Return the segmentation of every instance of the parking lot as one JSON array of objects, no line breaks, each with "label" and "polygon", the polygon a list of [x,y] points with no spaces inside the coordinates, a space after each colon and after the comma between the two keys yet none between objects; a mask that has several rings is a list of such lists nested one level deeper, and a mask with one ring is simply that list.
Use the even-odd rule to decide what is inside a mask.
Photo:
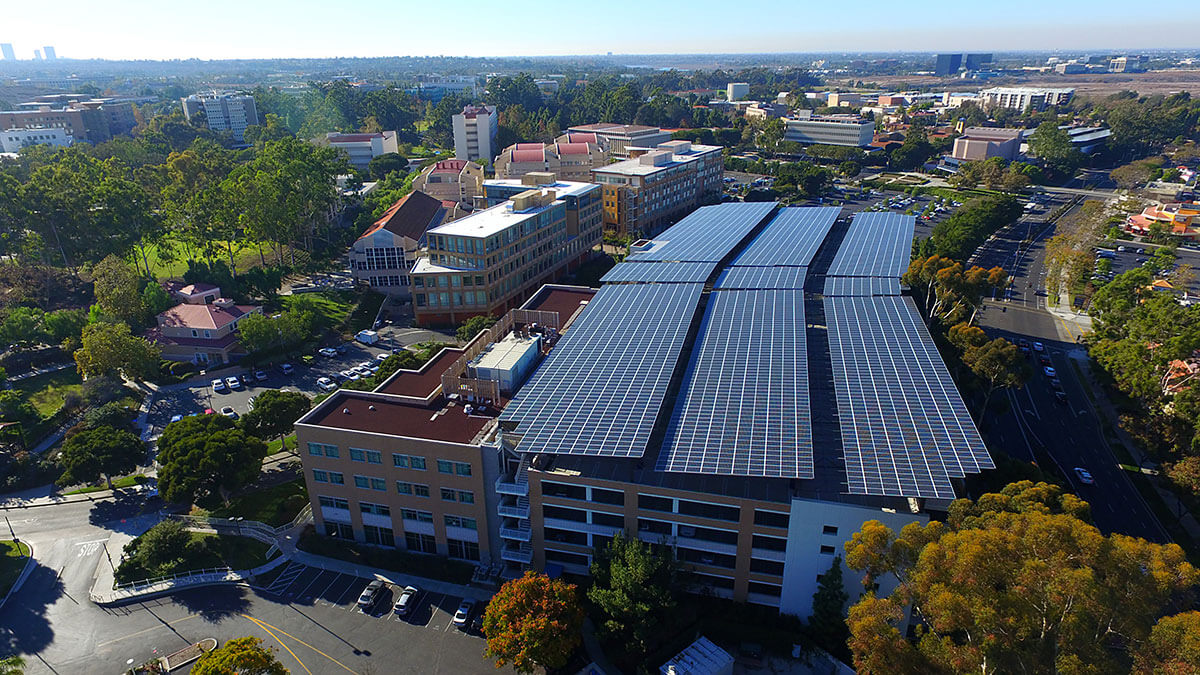
[{"label": "parking lot", "polygon": [[[1148,260],[1154,257],[1155,251],[1162,247],[1149,244],[1121,242],[1115,247],[1107,250],[1111,252],[1111,262],[1110,273],[1113,277],[1140,267]],[[1178,248],[1175,252],[1177,265],[1187,264],[1194,269],[1200,269],[1200,252],[1187,248]],[[1193,292],[1200,292],[1200,281],[1193,279],[1189,289]]]}]

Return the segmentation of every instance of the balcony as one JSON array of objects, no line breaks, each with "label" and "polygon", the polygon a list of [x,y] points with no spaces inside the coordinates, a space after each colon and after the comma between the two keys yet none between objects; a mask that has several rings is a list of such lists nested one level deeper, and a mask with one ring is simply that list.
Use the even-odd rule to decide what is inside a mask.
[{"label": "balcony", "polygon": [[530,503],[528,497],[522,496],[514,498],[505,498],[498,504],[497,513],[501,516],[528,520],[530,516]]},{"label": "balcony", "polygon": [[501,558],[506,561],[526,565],[531,564],[533,557],[533,549],[529,544],[523,543],[518,546],[506,545],[501,549]]},{"label": "balcony", "polygon": [[531,529],[527,523],[523,525],[516,525],[510,526],[502,525],[500,529],[500,536],[504,539],[521,542],[529,542],[531,539]]},{"label": "balcony", "polygon": [[529,493],[529,486],[527,481],[519,480],[519,476],[502,476],[495,481],[496,492],[503,495],[509,495],[521,497],[527,497]]}]

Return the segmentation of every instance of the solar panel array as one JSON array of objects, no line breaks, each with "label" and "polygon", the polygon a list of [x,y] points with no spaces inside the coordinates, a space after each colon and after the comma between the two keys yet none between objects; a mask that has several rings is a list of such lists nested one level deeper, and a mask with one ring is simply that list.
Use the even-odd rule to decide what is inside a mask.
[{"label": "solar panel array", "polygon": [[617,264],[599,280],[603,283],[705,283],[716,267],[716,262],[678,262],[674,263],[662,262],[627,262]]},{"label": "solar panel array", "polygon": [[654,422],[659,411],[702,291],[703,284],[629,284],[602,287],[529,380],[505,408],[500,420],[517,422],[515,431],[523,435],[516,449],[527,452],[590,455],[614,457],[642,457]]},{"label": "solar panel array", "polygon": [[952,499],[956,497],[950,479],[994,467],[981,438],[911,299],[895,296],[876,297],[826,297],[824,302],[849,493],[857,494]]},{"label": "solar panel array", "polygon": [[892,277],[826,277],[823,293],[826,296],[898,296],[901,292],[899,279]]},{"label": "solar panel array", "polygon": [[906,271],[910,260],[915,227],[915,217],[885,212],[864,212],[855,215],[847,233],[828,271],[826,276],[852,276],[899,277]]},{"label": "solar panel array", "polygon": [[714,284],[714,288],[720,290],[794,289],[798,290],[803,288],[807,272],[807,267],[730,267],[722,271]]},{"label": "solar panel array", "polygon": [[656,242],[664,242],[650,250],[631,254],[626,260],[639,262],[654,261],[709,262],[717,263],[726,257],[732,249],[778,206],[778,202],[735,202],[701,207],[655,238]]},{"label": "solar panel array", "polygon": [[732,262],[733,266],[808,266],[841,211],[841,207],[788,207],[781,210]]},{"label": "solar panel array", "polygon": [[692,356],[687,368],[675,409],[669,423],[657,467],[658,471],[782,478],[813,478],[814,474],[807,368],[803,290],[779,290],[771,291],[732,291],[712,294]]}]

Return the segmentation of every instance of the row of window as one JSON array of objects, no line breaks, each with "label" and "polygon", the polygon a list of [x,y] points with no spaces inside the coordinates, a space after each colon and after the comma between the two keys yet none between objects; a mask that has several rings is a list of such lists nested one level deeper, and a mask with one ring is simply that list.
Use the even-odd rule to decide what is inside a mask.
[{"label": "row of window", "polygon": [[[472,475],[472,468],[471,463],[438,459],[437,464],[438,473],[468,477]],[[427,469],[425,457],[393,453],[392,456],[394,468],[403,468],[423,471]],[[378,451],[355,448],[349,448],[350,460],[372,464],[382,464],[382,453]],[[307,444],[310,456],[322,456],[332,458],[340,458],[340,451],[338,446],[311,442]]]},{"label": "row of window", "polygon": [[[447,514],[443,516],[444,524],[448,527],[458,527],[473,530],[478,530],[477,519],[467,517]],[[432,524],[434,521],[434,515],[430,512],[406,508],[401,510],[401,518],[404,520]]]}]

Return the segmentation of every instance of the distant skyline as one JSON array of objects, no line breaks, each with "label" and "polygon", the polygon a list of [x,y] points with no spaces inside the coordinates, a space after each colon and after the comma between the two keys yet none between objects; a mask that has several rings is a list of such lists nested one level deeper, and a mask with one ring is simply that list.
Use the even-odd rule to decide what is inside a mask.
[{"label": "distant skyline", "polygon": [[92,1],[58,0],[51,18],[44,7],[22,2],[6,9],[0,28],[0,43],[12,43],[18,59],[31,60],[34,50],[54,44],[60,59],[239,59],[408,56],[539,56],[619,54],[785,53],[790,52],[1088,50],[1097,49],[1200,48],[1171,41],[1200,40],[1186,25],[1197,26],[1192,0],[1166,0],[1153,4],[1153,16],[1126,2],[1111,0],[1012,0],[976,8],[973,3],[907,5],[871,0],[848,3],[769,2],[765,0],[694,0],[686,2],[616,0],[577,6],[585,11],[573,13],[570,5],[545,6],[462,0],[445,3],[374,0],[327,1],[211,0],[201,4],[116,0],[99,9]]}]

